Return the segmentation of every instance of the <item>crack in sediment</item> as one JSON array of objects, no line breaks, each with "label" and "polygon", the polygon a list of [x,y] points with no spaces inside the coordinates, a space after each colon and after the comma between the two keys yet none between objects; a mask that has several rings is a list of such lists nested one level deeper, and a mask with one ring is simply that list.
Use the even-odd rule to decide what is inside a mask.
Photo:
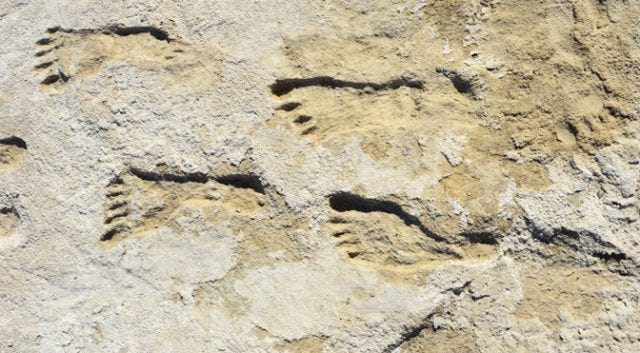
[{"label": "crack in sediment", "polygon": [[422,81],[413,79],[405,78],[393,79],[389,81],[381,83],[369,82],[351,81],[343,80],[328,76],[319,76],[308,78],[293,78],[279,79],[269,87],[273,95],[280,96],[284,95],[296,89],[314,86],[324,87],[333,89],[338,88],[351,88],[361,90],[368,88],[378,91],[396,89],[403,87],[418,89],[424,89],[424,84]]},{"label": "crack in sediment", "polygon": [[[597,234],[587,230],[582,230],[578,231],[562,227],[550,230],[545,230],[536,225],[534,221],[525,217],[525,221],[533,237],[545,244],[560,246],[573,251],[594,257],[606,264],[621,264],[626,263],[626,266],[632,266],[636,271],[640,266],[635,258],[629,256],[619,247],[603,238]],[[619,269],[609,269],[619,273]]]},{"label": "crack in sediment", "polygon": [[433,329],[432,319],[435,314],[433,313],[428,316],[419,324],[411,327],[407,327],[401,335],[401,337],[394,342],[388,345],[381,353],[391,353],[404,344],[417,337],[424,331],[428,329]]}]

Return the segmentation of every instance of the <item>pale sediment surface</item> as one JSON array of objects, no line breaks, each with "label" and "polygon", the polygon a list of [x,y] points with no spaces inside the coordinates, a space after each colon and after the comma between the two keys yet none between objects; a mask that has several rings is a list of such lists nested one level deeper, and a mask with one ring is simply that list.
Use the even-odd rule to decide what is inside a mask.
[{"label": "pale sediment surface", "polygon": [[622,0],[453,0],[137,1],[115,2],[26,0],[0,2],[0,69],[0,212],[0,352],[640,352],[640,232],[638,192],[640,170],[640,4]]}]

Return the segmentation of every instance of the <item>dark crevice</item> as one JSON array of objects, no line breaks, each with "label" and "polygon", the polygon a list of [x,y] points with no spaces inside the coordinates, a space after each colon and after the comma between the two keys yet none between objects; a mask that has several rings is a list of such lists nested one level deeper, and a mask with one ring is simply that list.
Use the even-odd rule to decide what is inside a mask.
[{"label": "dark crevice", "polygon": [[104,222],[105,224],[109,224],[116,220],[120,218],[123,218],[129,215],[129,212],[125,210],[119,213],[118,213],[106,218]]},{"label": "dark crevice", "polygon": [[571,122],[566,122],[567,129],[568,129],[569,131],[574,137],[578,137],[579,133],[579,131],[575,125]]},{"label": "dark crevice", "polygon": [[0,214],[8,215],[12,215],[19,219],[20,219],[19,215],[17,211],[14,207],[2,207],[4,208],[0,208]]},{"label": "dark crevice", "polygon": [[70,78],[71,77],[66,75],[61,71],[59,71],[60,79],[64,82],[68,82]]},{"label": "dark crevice", "polygon": [[438,67],[435,72],[441,73],[451,81],[458,92],[463,94],[467,94],[472,93],[473,85],[472,87],[472,82],[468,79],[464,77],[459,73],[455,71]]},{"label": "dark crevice", "polygon": [[480,99],[477,92],[482,88],[482,83],[476,75],[466,73],[462,73],[454,70],[450,70],[442,67],[437,67],[436,72],[441,74],[448,78],[452,83],[454,87],[459,93],[473,97],[475,99]]},{"label": "dark crevice", "polygon": [[454,294],[454,295],[459,296],[471,285],[472,281],[466,281],[465,283],[458,287],[454,287],[447,290]]},{"label": "dark crevice", "polygon": [[330,196],[329,201],[330,207],[334,210],[338,212],[354,211],[366,213],[375,212],[381,212],[394,215],[400,219],[408,226],[415,226],[423,233],[434,240],[441,241],[447,241],[444,238],[432,232],[416,217],[408,213],[398,204],[392,201],[388,201],[364,198],[360,196],[344,192]]},{"label": "dark crevice", "polygon": [[402,333],[400,338],[386,347],[381,353],[389,353],[393,352],[404,344],[419,336],[423,331],[428,330],[435,331],[433,327],[432,320],[433,314],[431,314],[421,323],[415,326],[405,328],[405,331]]},{"label": "dark crevice", "polygon": [[204,183],[208,182],[211,178],[204,174],[200,173],[177,174],[165,173],[160,173],[145,171],[135,168],[131,168],[130,170],[132,174],[142,180],[155,182],[166,181],[177,183]]},{"label": "dark crevice", "polygon": [[127,205],[128,204],[124,201],[116,201],[107,208],[109,210],[115,210]]},{"label": "dark crevice", "polygon": [[56,74],[53,74],[48,76],[40,82],[42,83],[40,84],[49,85],[50,85],[60,80],[60,75]]},{"label": "dark crevice", "polygon": [[319,76],[308,78],[296,78],[278,79],[275,83],[270,86],[271,91],[274,95],[279,96],[285,95],[293,90],[306,87],[316,86],[330,88],[334,89],[339,88],[350,88],[362,90],[368,87],[376,91],[395,89],[402,87],[406,87],[418,89],[423,89],[424,85],[422,81],[405,78],[394,79],[383,83],[347,81],[327,76]]},{"label": "dark crevice", "polygon": [[529,231],[531,232],[532,238],[545,244],[551,244],[552,240],[552,236],[545,231],[541,229],[536,225],[534,221],[527,217],[524,217],[525,224],[526,224]]},{"label": "dark crevice", "polygon": [[42,38],[37,41],[36,42],[37,45],[47,45],[53,42],[55,40],[52,38]]},{"label": "dark crevice", "polygon": [[107,193],[107,196],[110,197],[116,197],[125,194],[125,192],[120,190],[116,190],[118,191],[111,191]]},{"label": "dark crevice", "polygon": [[101,236],[100,241],[107,241],[111,240],[118,234],[128,229],[128,228],[125,224],[120,224],[115,226],[106,232]]},{"label": "dark crevice", "polygon": [[283,104],[277,108],[276,109],[276,110],[280,110],[288,112],[292,111],[299,107],[302,104],[298,102],[289,102],[284,104]]},{"label": "dark crevice", "polygon": [[471,243],[481,244],[494,245],[498,245],[498,241],[494,233],[486,232],[468,232],[460,234]]},{"label": "dark crevice", "polygon": [[114,178],[108,185],[108,186],[117,185],[123,185],[124,183],[124,182],[122,178],[118,176],[119,177]]},{"label": "dark crevice", "polygon": [[265,194],[265,188],[260,179],[257,175],[247,174],[231,174],[215,178],[214,179],[218,182],[225,185],[232,186],[238,188],[251,189],[258,193]]},{"label": "dark crevice", "polygon": [[560,227],[555,233],[555,236],[559,236],[561,237],[565,236],[572,239],[577,240],[581,237],[581,233],[577,231],[569,229],[564,227]]},{"label": "dark crevice", "polygon": [[299,115],[294,121],[294,123],[299,124],[304,124],[308,122],[312,119],[312,117],[307,115]]},{"label": "dark crevice", "polygon": [[623,260],[627,260],[628,258],[625,254],[621,253],[617,253],[613,252],[609,253],[605,252],[594,252],[592,255],[604,261],[605,262],[619,262]]},{"label": "dark crevice", "polygon": [[113,239],[113,238],[119,231],[119,230],[115,228],[106,232],[101,236],[100,241],[108,241]]},{"label": "dark crevice", "polygon": [[135,168],[131,168],[130,170],[132,174],[142,180],[156,182],[165,181],[177,183],[198,183],[203,184],[212,180],[222,184],[238,188],[250,189],[258,193],[265,194],[265,188],[260,179],[259,176],[251,174],[231,174],[215,177],[210,176],[202,173],[173,174],[171,173],[160,173],[145,171]]},{"label": "dark crevice", "polygon": [[626,112],[625,112],[619,107],[615,105],[611,104],[605,104],[604,108],[605,108],[610,115],[614,117],[624,119],[628,119],[632,120],[634,117],[634,115],[630,113]]},{"label": "dark crevice", "polygon": [[40,64],[36,65],[35,66],[36,69],[41,69],[46,68],[50,66],[55,62],[51,61],[48,61],[50,62],[44,62]]},{"label": "dark crevice", "polygon": [[334,237],[338,238],[346,234],[350,234],[350,232],[348,231],[340,231],[335,233],[334,232],[333,237]]},{"label": "dark crevice", "polygon": [[482,295],[472,295],[470,296],[472,300],[472,301],[476,302],[483,299],[490,297],[490,295],[484,294]]},{"label": "dark crevice", "polygon": [[454,86],[459,93],[467,94],[472,92],[472,87],[471,83],[467,80],[462,79],[460,76],[453,76],[449,78],[452,82]]},{"label": "dark crevice", "polygon": [[301,135],[305,136],[314,132],[319,128],[317,126],[313,126],[306,129],[301,132]]},{"label": "dark crevice", "polygon": [[141,34],[147,33],[156,39],[160,41],[165,41],[170,42],[171,40],[167,32],[161,29],[154,27],[149,26],[131,27],[126,27],[114,26],[107,29],[114,34],[121,36],[125,36]]},{"label": "dark crevice", "polygon": [[22,139],[15,136],[11,136],[13,137],[3,138],[5,139],[0,139],[0,144],[6,145],[10,145],[18,147],[23,149],[27,149],[27,145],[25,141]]},{"label": "dark crevice", "polygon": [[39,57],[43,56],[57,48],[57,46],[55,47],[44,50],[36,52],[35,56],[38,57]]}]

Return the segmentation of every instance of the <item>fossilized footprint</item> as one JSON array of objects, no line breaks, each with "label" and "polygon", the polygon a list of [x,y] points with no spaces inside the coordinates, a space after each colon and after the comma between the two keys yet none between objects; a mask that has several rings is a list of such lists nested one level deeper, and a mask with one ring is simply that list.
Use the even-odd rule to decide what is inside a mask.
[{"label": "fossilized footprint", "polygon": [[390,128],[397,127],[403,123],[409,124],[415,109],[415,103],[410,91],[415,90],[420,91],[423,86],[422,81],[405,78],[394,79],[384,83],[347,81],[325,76],[304,79],[280,79],[270,87],[272,94],[283,99],[283,103],[277,108],[270,123],[273,126],[282,126],[302,136],[307,136],[318,142],[327,141],[339,136],[357,135],[365,137],[371,130],[381,127]]},{"label": "fossilized footprint", "polygon": [[0,139],[0,171],[16,167],[23,159],[26,152],[27,146],[25,141],[17,137],[13,136],[8,138]]},{"label": "fossilized footprint", "polygon": [[257,178],[249,175],[238,174],[215,177],[203,175],[153,173],[133,170],[118,177],[108,185],[105,206],[105,230],[101,237],[102,241],[112,243],[165,226],[170,226],[180,208],[188,204],[208,208],[222,208],[234,214],[247,214],[259,210],[265,203],[263,190]]},{"label": "fossilized footprint", "polygon": [[11,236],[16,230],[20,224],[20,219],[15,209],[8,207],[4,207],[0,206],[0,238]]},{"label": "fossilized footprint", "polygon": [[0,192],[0,245],[4,244],[3,240],[9,238],[16,233],[22,222],[22,214],[20,211],[19,194],[11,194]]},{"label": "fossilized footprint", "polygon": [[41,75],[41,84],[49,92],[59,91],[67,82],[85,80],[97,75],[109,62],[124,62],[135,65],[143,63],[145,69],[167,70],[169,74],[178,76],[181,84],[205,86],[211,82],[205,78],[216,78],[218,61],[207,53],[195,54],[186,43],[171,37],[166,31],[153,27],[138,27],[108,26],[103,28],[85,29],[70,29],[59,27],[48,28],[45,36],[37,41],[35,70]]},{"label": "fossilized footprint", "polygon": [[329,231],[338,250],[358,265],[388,270],[419,269],[428,268],[445,261],[491,257],[495,252],[495,245],[476,239],[461,239],[457,242],[442,237],[432,232],[416,217],[408,213],[397,203],[366,198],[348,193],[340,193],[330,196],[329,203],[332,213],[328,226]]}]

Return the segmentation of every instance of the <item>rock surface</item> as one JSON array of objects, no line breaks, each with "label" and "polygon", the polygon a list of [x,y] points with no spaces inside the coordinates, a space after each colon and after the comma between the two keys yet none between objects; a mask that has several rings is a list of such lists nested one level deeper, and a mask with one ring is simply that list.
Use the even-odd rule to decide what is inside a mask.
[{"label": "rock surface", "polygon": [[640,352],[640,231],[638,195],[640,164],[640,4],[625,0],[463,0],[113,1],[26,1],[1,2],[0,106],[0,352]]}]

